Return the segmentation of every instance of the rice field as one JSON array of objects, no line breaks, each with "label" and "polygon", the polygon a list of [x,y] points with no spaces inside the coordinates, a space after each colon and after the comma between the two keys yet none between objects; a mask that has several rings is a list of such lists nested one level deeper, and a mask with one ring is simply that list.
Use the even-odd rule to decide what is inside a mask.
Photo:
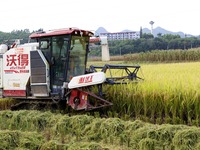
[{"label": "rice field", "polygon": [[142,69],[138,76],[144,76],[144,81],[137,84],[119,85],[114,86],[107,91],[108,98],[114,103],[112,110],[112,112],[116,112],[121,115],[130,118],[137,118],[154,123],[160,123],[182,124],[195,125],[199,126],[200,120],[200,81],[200,62],[190,62],[186,63],[177,63],[155,64],[142,64]]},{"label": "rice field", "polygon": [[70,114],[54,113],[47,111],[25,110],[15,111],[5,110],[18,101],[10,99],[0,99],[0,150],[8,149],[15,150],[107,150],[196,150],[200,149],[200,132],[199,128],[200,122],[200,61],[200,48],[189,50],[172,50],[166,51],[158,50],[151,52],[136,54],[131,54],[121,57],[113,57],[111,62],[89,62],[89,64],[97,65],[112,64],[125,64],[122,60],[126,60],[126,63],[135,65],[135,62],[141,62],[141,70],[138,75],[145,80],[137,83],[122,85],[104,86],[105,98],[115,104],[111,107],[107,108],[104,113],[96,111],[92,113],[88,112],[81,115]]},{"label": "rice field", "polygon": [[[167,150],[177,150],[182,149],[186,150],[195,149],[200,149],[200,131],[199,129],[200,121],[200,62],[188,62],[184,63],[147,63],[141,64],[141,70],[138,75],[146,80],[136,83],[124,85],[105,86],[104,91],[107,99],[115,104],[107,110],[105,117],[100,117],[100,112],[95,112],[92,116],[88,113],[81,115],[58,114],[47,111],[43,112],[30,110],[13,111],[5,110],[0,111],[0,149],[25,149],[58,150],[62,149],[77,150],[150,150],[158,149]],[[12,100],[0,100],[0,107],[5,109],[12,104]],[[115,63],[125,63],[123,62],[106,62],[110,64]],[[103,62],[97,62],[97,65],[103,65]]]}]

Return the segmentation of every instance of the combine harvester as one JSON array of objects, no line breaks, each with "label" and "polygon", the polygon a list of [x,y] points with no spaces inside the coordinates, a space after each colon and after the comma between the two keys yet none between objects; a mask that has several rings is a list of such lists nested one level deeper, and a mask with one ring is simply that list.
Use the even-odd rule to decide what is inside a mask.
[{"label": "combine harvester", "polygon": [[[104,84],[111,84],[109,85],[126,83],[130,81],[137,81],[141,79],[137,74],[141,66],[114,65],[96,66],[93,65],[86,69],[87,63],[87,58],[89,51],[89,46],[90,42],[99,41],[101,42],[101,39],[94,40],[93,33],[89,31],[71,28],[63,29],[39,32],[31,34],[30,37],[29,43],[19,45],[19,42],[15,42],[11,47],[5,44],[0,44],[0,95],[2,98],[11,98],[16,99],[20,102],[12,107],[13,109],[26,107],[33,104],[46,104],[50,102],[54,104],[58,104],[64,107],[68,105],[69,106],[76,110],[92,110],[113,105],[113,104],[104,98],[103,87]],[[126,74],[115,78],[112,74],[111,74],[112,70],[123,70]],[[93,87],[97,87],[96,93],[92,91]],[[106,74],[110,74],[109,78]]]}]

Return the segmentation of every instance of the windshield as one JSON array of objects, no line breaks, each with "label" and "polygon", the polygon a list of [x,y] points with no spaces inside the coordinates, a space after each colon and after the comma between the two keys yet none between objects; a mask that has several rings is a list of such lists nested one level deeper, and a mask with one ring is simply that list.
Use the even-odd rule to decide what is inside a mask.
[{"label": "windshield", "polygon": [[74,76],[81,75],[85,74],[86,62],[86,50],[89,38],[89,37],[72,36],[71,41],[71,45],[69,57],[69,61],[68,74],[68,80],[69,80]]}]

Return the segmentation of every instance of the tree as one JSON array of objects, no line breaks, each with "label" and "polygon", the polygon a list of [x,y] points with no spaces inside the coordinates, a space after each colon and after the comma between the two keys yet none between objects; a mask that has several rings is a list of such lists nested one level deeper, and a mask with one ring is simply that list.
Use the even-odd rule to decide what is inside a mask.
[{"label": "tree", "polygon": [[140,28],[140,38],[142,38],[143,37],[142,28],[141,26]]},{"label": "tree", "polygon": [[162,37],[162,33],[159,33],[158,32],[157,37],[161,38],[159,37]]},{"label": "tree", "polygon": [[0,43],[4,43],[6,41],[12,41],[16,39],[23,39],[20,41],[23,45],[23,43],[27,43],[28,41],[29,35],[31,34],[29,30],[30,29],[25,29],[23,30],[14,30],[8,33],[0,32]]},{"label": "tree", "polygon": [[150,39],[154,38],[153,34],[149,33],[144,33],[143,35],[142,33],[142,38],[146,39]]},{"label": "tree", "polygon": [[166,50],[167,49],[171,49],[173,48],[169,46],[171,45],[170,42],[171,44],[174,39],[180,39],[181,38],[180,35],[164,34],[166,35],[163,35],[162,37],[167,44]]},{"label": "tree", "polygon": [[166,48],[165,43],[163,39],[164,38],[157,37],[155,38],[154,39],[155,50],[156,49],[162,50]]}]

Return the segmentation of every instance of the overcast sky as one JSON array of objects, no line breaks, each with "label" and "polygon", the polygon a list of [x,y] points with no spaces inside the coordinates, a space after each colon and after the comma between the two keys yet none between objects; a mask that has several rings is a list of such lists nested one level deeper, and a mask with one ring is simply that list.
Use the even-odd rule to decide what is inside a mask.
[{"label": "overcast sky", "polygon": [[155,22],[153,26],[155,28],[159,26],[167,30],[174,32],[182,31],[186,34],[200,35],[200,0],[97,0],[28,0],[4,0],[0,2],[0,31],[6,32],[10,32],[13,30],[30,29],[30,31],[42,28],[45,30],[73,27],[90,30],[95,30],[99,27],[103,27],[110,32],[118,32],[127,29],[135,31],[139,31],[141,27],[150,29],[150,20]]}]

